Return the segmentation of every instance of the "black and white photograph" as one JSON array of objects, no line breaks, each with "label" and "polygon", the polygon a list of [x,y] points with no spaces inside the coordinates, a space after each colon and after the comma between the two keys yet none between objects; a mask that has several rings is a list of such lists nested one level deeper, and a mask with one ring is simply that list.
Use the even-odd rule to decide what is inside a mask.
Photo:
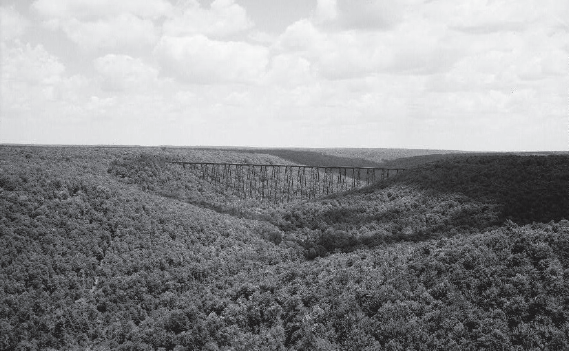
[{"label": "black and white photograph", "polygon": [[240,351],[569,350],[569,0],[0,0],[0,350],[81,350]]}]

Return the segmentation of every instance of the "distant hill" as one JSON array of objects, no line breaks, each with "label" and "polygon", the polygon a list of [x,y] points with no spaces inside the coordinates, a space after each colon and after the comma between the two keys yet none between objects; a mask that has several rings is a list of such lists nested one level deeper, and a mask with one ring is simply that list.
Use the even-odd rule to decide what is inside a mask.
[{"label": "distant hill", "polygon": [[373,161],[379,164],[384,164],[388,161],[405,158],[423,156],[438,156],[464,153],[463,151],[449,150],[416,149],[384,148],[324,148],[322,149],[316,149],[327,155],[331,155],[340,157],[355,158],[363,159]]},{"label": "distant hill", "polygon": [[255,154],[263,154],[270,155],[284,159],[297,164],[313,166],[343,166],[366,167],[380,167],[379,163],[372,160],[356,157],[331,155],[320,149],[264,149],[260,148],[236,149],[231,148],[230,150],[237,152]]},{"label": "distant hill", "polygon": [[510,155],[521,156],[553,156],[557,155],[562,156],[569,156],[569,152],[557,152],[553,151],[549,152],[475,152],[449,151],[442,151],[444,152],[412,156],[404,156],[404,157],[387,160],[383,163],[384,166],[394,168],[413,168],[428,163],[450,159],[459,159],[463,157],[474,156],[506,156]]},{"label": "distant hill", "polygon": [[375,148],[297,148],[291,149],[243,148],[213,148],[210,150],[222,150],[255,154],[265,154],[275,156],[299,164],[315,166],[339,166],[372,167],[406,168],[413,167],[421,164],[447,158],[454,155],[468,154],[466,152],[449,150],[407,149]]}]

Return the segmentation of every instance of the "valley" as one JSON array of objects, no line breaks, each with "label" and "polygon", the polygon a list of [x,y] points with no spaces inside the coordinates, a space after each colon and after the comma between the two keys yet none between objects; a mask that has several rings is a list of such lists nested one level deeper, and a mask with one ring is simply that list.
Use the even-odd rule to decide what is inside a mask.
[{"label": "valley", "polygon": [[[561,153],[538,155],[382,149],[269,149],[142,147],[48,147],[0,145],[0,349],[181,350],[390,350],[569,349],[569,155]],[[359,188],[285,202],[270,202],[254,196],[245,198],[235,189],[199,176],[201,172],[170,163],[179,160],[195,162],[406,168],[402,173]]]}]

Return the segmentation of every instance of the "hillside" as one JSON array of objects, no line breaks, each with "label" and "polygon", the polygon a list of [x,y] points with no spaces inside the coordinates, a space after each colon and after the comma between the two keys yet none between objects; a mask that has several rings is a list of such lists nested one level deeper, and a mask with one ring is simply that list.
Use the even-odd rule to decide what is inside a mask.
[{"label": "hillside", "polygon": [[271,154],[223,150],[164,148],[0,147],[0,349],[183,350],[262,350],[539,349],[569,349],[569,160],[568,156],[461,156],[423,165],[367,188],[314,200],[276,206],[252,200],[245,203],[227,189],[202,180],[191,172],[165,162],[172,159],[223,162],[283,163],[294,162]]},{"label": "hillside", "polygon": [[465,153],[461,151],[451,150],[410,149],[378,148],[324,148],[320,150],[325,154],[338,157],[352,158],[356,158],[368,160],[381,164],[386,164],[390,161],[399,161],[403,159],[415,158],[419,159],[424,157],[428,159],[437,159],[446,155],[452,155]]},{"label": "hillside", "polygon": [[380,163],[367,159],[359,157],[353,157],[329,154],[325,149],[272,149],[251,148],[247,149],[229,149],[229,150],[251,154],[260,154],[271,155],[298,164],[314,166],[343,166],[366,167],[380,167]]},{"label": "hillside", "polygon": [[309,257],[320,256],[338,250],[342,251],[400,241],[420,241],[463,233],[474,233],[499,226],[508,220],[521,225],[536,222],[546,223],[569,218],[569,156],[525,156],[503,155],[499,156],[459,156],[407,170],[398,177],[388,179],[373,186],[307,203],[292,205],[279,213],[279,221],[273,222],[290,235],[301,238]]},{"label": "hillside", "polygon": [[262,154],[275,156],[298,164],[317,166],[341,166],[374,167],[409,168],[426,163],[445,159],[454,155],[466,154],[465,152],[448,150],[408,149],[374,148],[339,148],[283,149],[273,148],[269,149],[257,148],[249,148],[245,149],[233,148],[205,148],[205,150],[231,151],[252,154]]},{"label": "hillside", "polygon": [[413,170],[402,175],[397,181],[399,183],[412,184],[424,189],[429,189],[443,193],[458,193],[463,194],[473,199],[495,203],[501,207],[501,219],[510,219],[520,224],[555,221],[565,218],[569,218],[569,155],[529,156],[503,155],[481,156],[457,157],[448,162],[440,162],[426,165],[419,170]]}]

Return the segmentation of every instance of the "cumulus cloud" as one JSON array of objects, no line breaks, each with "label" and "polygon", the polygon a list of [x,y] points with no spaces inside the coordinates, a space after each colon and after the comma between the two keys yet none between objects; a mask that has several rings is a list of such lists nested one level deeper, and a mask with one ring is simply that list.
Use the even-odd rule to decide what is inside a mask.
[{"label": "cumulus cloud", "polygon": [[119,1],[109,0],[37,0],[32,4],[32,8],[45,18],[55,20],[73,19],[90,21],[102,18],[111,18],[125,13],[129,13],[142,18],[155,19],[169,14],[172,10],[172,6],[168,1],[162,0],[123,0]]},{"label": "cumulus cloud", "polygon": [[405,8],[405,1],[399,0],[375,0],[363,1],[335,0],[318,0],[317,7],[315,14],[315,20],[322,24],[341,29],[376,30],[386,30],[391,28],[401,22]]},{"label": "cumulus cloud", "polygon": [[38,0],[32,4],[32,8],[43,17],[48,27],[54,29],[61,29],[70,40],[86,51],[109,50],[131,51],[151,48],[159,38],[159,30],[153,21],[172,12],[172,7],[168,2],[161,0],[142,1],[130,0],[116,2],[108,0],[99,1],[81,0],[76,1],[68,0]]},{"label": "cumulus cloud", "polygon": [[502,31],[524,31],[532,28],[536,25],[547,25],[551,26],[562,24],[567,28],[567,18],[569,18],[569,3],[565,1],[547,0],[537,2],[533,0],[507,0],[485,1],[469,0],[463,1],[440,0],[429,2],[422,9],[429,18],[445,23],[451,28],[473,34],[484,34]]},{"label": "cumulus cloud", "polygon": [[524,87],[539,81],[561,77],[566,73],[567,53],[562,49],[562,44],[565,40],[563,36],[555,36],[546,31],[537,29],[529,30],[522,35],[512,32],[496,32],[481,36],[469,36],[468,47],[463,56],[452,66],[451,70],[433,76],[428,82],[426,88],[433,91],[479,91],[498,90],[507,92]]},{"label": "cumulus cloud", "polygon": [[152,87],[157,83],[158,77],[158,70],[144,63],[141,59],[131,57],[127,55],[121,55],[109,54],[94,60],[94,67],[99,74],[102,81],[102,86],[103,90],[113,91],[136,90],[144,90]]},{"label": "cumulus cloud", "polygon": [[194,83],[247,82],[258,81],[263,74],[268,62],[268,49],[262,46],[248,44],[244,42],[224,41],[212,40],[202,35],[175,37],[163,36],[154,51],[165,72],[169,73],[187,82]]},{"label": "cumulus cloud", "polygon": [[12,7],[6,7],[2,6],[0,9],[0,41],[6,41],[11,40],[17,38],[21,36],[29,25],[29,21],[20,14]]},{"label": "cumulus cloud", "polygon": [[379,40],[384,46],[386,52],[390,52],[391,56],[383,71],[400,74],[432,74],[451,69],[454,63],[458,61],[466,52],[464,45],[458,36],[449,35],[444,25],[431,22],[419,17],[410,16],[410,20],[404,22],[394,30],[387,33],[378,33]]},{"label": "cumulus cloud", "polygon": [[18,45],[12,48],[3,47],[2,62],[2,82],[8,82],[17,81],[40,85],[49,85],[58,83],[60,81],[62,74],[65,70],[64,66],[55,56],[51,55],[40,45],[34,47],[29,44],[24,45]]},{"label": "cumulus cloud", "polygon": [[[569,18],[569,2],[547,0],[538,6],[531,0],[499,0],[490,2],[441,0],[418,4],[414,0],[400,1],[381,1],[349,2],[345,0],[319,0],[313,17],[293,24],[282,34],[275,46],[282,51],[296,51],[311,63],[312,69],[326,79],[348,79],[382,73],[430,75],[448,71],[464,57],[474,57],[492,50],[517,50],[513,55],[523,56],[533,62],[512,66],[508,70],[516,69],[529,79],[540,72],[546,73],[549,67],[558,67],[558,58],[560,50],[567,50],[569,40],[567,35],[569,26],[564,18]],[[542,47],[543,42],[555,43],[558,48],[544,48],[541,54],[537,52],[536,47]],[[549,30],[538,35],[539,39],[534,39],[534,32],[545,27]],[[561,34],[566,39],[553,39]],[[545,57],[549,58],[549,65],[545,64]],[[534,59],[539,55],[543,59]]]},{"label": "cumulus cloud", "polygon": [[[317,0],[312,12],[279,4],[279,9],[290,13],[266,13],[266,18],[257,17],[267,8],[252,1],[224,0],[119,0],[34,0],[32,16],[54,31],[45,36],[36,35],[38,27],[10,7],[0,7],[2,74],[2,113],[7,115],[52,116],[36,129],[38,135],[45,135],[44,127],[69,125],[66,115],[96,120],[101,136],[117,126],[133,126],[132,116],[137,115],[136,142],[221,143],[330,146],[335,145],[476,148],[482,139],[486,148],[496,148],[507,143],[501,135],[508,129],[512,145],[521,146],[514,133],[531,138],[539,128],[547,132],[553,149],[567,144],[563,126],[566,122],[567,58],[569,51],[569,1],[558,0],[495,0],[491,1],[417,0]],[[118,132],[109,141],[125,143],[123,133]],[[45,46],[20,44],[29,37]],[[91,78],[69,75],[69,71],[77,71]],[[51,55],[45,48],[57,50],[62,57]],[[247,132],[253,131],[262,137],[253,140]],[[152,127],[143,138],[143,125]],[[18,129],[14,127],[3,134],[15,134]],[[285,21],[295,19],[285,30]],[[168,129],[167,120],[177,127]],[[269,22],[278,16],[278,25]],[[81,126],[91,134],[90,126]]]},{"label": "cumulus cloud", "polygon": [[211,37],[223,37],[243,31],[252,27],[253,23],[248,17],[244,8],[234,3],[234,0],[214,0],[209,9],[202,8],[197,0],[192,0],[186,4],[185,10],[179,15],[175,15],[166,21],[163,26],[164,34],[170,36],[182,36],[202,34]]},{"label": "cumulus cloud", "polygon": [[307,59],[294,55],[281,54],[272,58],[269,71],[265,77],[264,83],[270,85],[274,84],[284,86],[293,87],[301,85],[309,84],[315,80],[314,74],[311,72],[310,63]]},{"label": "cumulus cloud", "polygon": [[337,18],[338,14],[337,1],[335,0],[318,0],[314,18],[318,22],[320,23],[333,20]]},{"label": "cumulus cloud", "polygon": [[152,47],[158,39],[158,31],[152,21],[140,18],[130,14],[120,14],[122,15],[106,20],[99,20],[88,22],[84,22],[73,19],[67,21],[61,25],[62,30],[66,33],[69,39],[85,50],[90,51],[105,49],[113,49],[121,51],[130,50],[138,50]]},{"label": "cumulus cloud", "polygon": [[79,90],[86,85],[86,79],[78,75],[68,77],[65,73],[66,69],[59,59],[48,52],[40,45],[35,46],[17,43],[16,45],[9,47],[2,45],[2,54],[1,67],[2,75],[1,79],[2,103],[3,110],[9,115],[11,111],[29,111],[35,106],[40,106],[44,103],[59,99],[73,99]]},{"label": "cumulus cloud", "polygon": [[381,57],[376,54],[381,51],[381,47],[370,45],[369,34],[359,36],[352,32],[338,32],[328,33],[317,27],[310,21],[305,19],[290,25],[280,37],[275,45],[276,50],[281,54],[289,57],[288,61],[291,62],[290,57],[296,56],[299,63],[300,59],[304,60],[315,74],[321,77],[332,79],[347,78],[364,74],[374,70],[381,62]]},{"label": "cumulus cloud", "polygon": [[279,38],[274,47],[279,53],[296,55],[305,59],[310,63],[312,70],[323,78],[330,79],[350,79],[388,72],[400,74],[431,74],[436,72],[448,70],[460,55],[456,38],[445,36],[443,26],[431,24],[421,19],[403,23],[391,31],[357,31],[351,30],[335,31],[328,31],[309,20],[302,20],[290,25]]},{"label": "cumulus cloud", "polygon": [[283,51],[304,51],[315,50],[326,38],[325,34],[320,32],[311,21],[307,19],[303,19],[296,22],[287,27],[283,34],[278,38],[275,44],[276,48]]}]

